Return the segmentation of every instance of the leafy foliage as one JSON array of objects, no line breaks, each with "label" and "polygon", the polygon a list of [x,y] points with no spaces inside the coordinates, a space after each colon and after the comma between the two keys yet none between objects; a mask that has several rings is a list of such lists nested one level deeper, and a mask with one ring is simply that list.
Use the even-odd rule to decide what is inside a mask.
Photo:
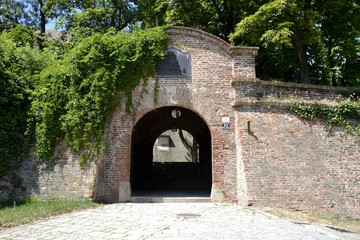
[{"label": "leafy foliage", "polygon": [[10,171],[19,167],[35,136],[36,144],[36,152],[40,160],[45,162],[52,156],[55,145],[60,141],[64,141],[74,148],[82,157],[83,162],[89,160],[101,147],[104,128],[121,93],[126,96],[130,96],[133,89],[143,80],[154,74],[156,61],[162,56],[166,46],[167,36],[163,30],[159,28],[129,33],[122,31],[117,34],[94,34],[89,37],[66,43],[47,40],[44,44],[42,50],[39,49],[32,31],[23,27],[19,26],[8,32],[3,32],[0,36],[0,77],[2,82],[0,96],[0,176],[6,175]]},{"label": "leafy foliage", "polygon": [[108,32],[110,28],[114,30],[115,33],[129,27],[135,23],[137,14],[136,7],[132,1],[126,0],[102,0],[90,1],[68,0],[47,0],[43,10],[48,11],[48,15],[59,20],[58,22],[61,26],[63,28],[70,31],[74,34],[85,36],[88,36],[95,32],[100,32],[104,33]]},{"label": "leafy foliage", "polygon": [[20,164],[30,145],[31,132],[27,132],[28,128],[27,119],[31,101],[30,97],[30,93],[34,85],[36,77],[41,69],[49,63],[51,58],[49,52],[40,52],[40,50],[31,46],[32,35],[20,26],[12,30],[11,32],[0,34],[0,81],[1,79],[0,103],[0,176],[4,175],[11,170],[17,168]]},{"label": "leafy foliage", "polygon": [[243,17],[256,11],[256,9],[263,3],[268,1],[266,0],[251,1],[241,0],[236,1],[218,0],[200,0],[196,1],[192,0],[174,0],[170,1],[164,0],[135,0],[134,2],[138,7],[138,19],[143,27],[162,25],[174,25],[190,27],[200,29],[218,36],[228,41],[228,35],[233,31],[235,26]]},{"label": "leafy foliage", "polygon": [[[144,29],[159,26],[177,25],[197,28],[208,32],[239,45],[260,45],[261,49],[257,61],[257,73],[260,78],[266,80],[276,80],[339,86],[351,86],[360,85],[360,68],[356,67],[360,64],[360,22],[357,18],[360,14],[360,6],[358,0],[341,1],[337,0],[264,0],[252,1],[240,0],[236,1],[220,0],[104,0],[28,0],[24,1],[16,0],[8,0],[0,2],[0,29],[8,29],[18,23],[31,26],[42,31],[45,23],[48,19],[56,19],[57,25],[71,34],[73,40],[80,39],[91,35],[96,32],[105,34],[111,30],[116,33],[122,30],[131,31],[138,28]],[[38,37],[38,44],[42,46],[42,37]]]},{"label": "leafy foliage", "polygon": [[344,101],[336,107],[330,107],[322,105],[313,105],[315,106],[303,105],[293,106],[290,110],[305,119],[313,120],[314,119],[322,119],[326,120],[327,125],[326,127],[329,131],[333,125],[342,127],[350,133],[360,137],[360,101]]},{"label": "leafy foliage", "polygon": [[289,48],[294,48],[298,54],[299,64],[298,63],[302,83],[310,83],[309,67],[308,65],[306,52],[308,44],[312,42],[315,34],[312,21],[311,8],[311,0],[273,0],[261,6],[257,12],[243,19],[236,27],[235,31],[230,35],[230,39],[233,40],[241,36],[246,40],[257,44],[261,43],[265,48],[268,46],[285,46]]},{"label": "leafy foliage", "polygon": [[29,18],[29,14],[26,13],[25,9],[26,5],[23,1],[5,0],[4,0],[0,2],[0,31],[2,31],[5,29],[10,29],[10,28],[15,26],[18,24],[25,24],[28,22]]},{"label": "leafy foliage", "polygon": [[236,38],[240,36],[246,36],[250,41],[255,42],[265,42],[266,45],[269,42],[277,42],[284,45],[288,46],[292,46],[292,42],[291,35],[293,34],[290,29],[294,24],[291,18],[294,14],[296,10],[294,4],[289,1],[278,0],[276,1],[272,1],[260,7],[257,12],[243,19],[237,26],[235,32],[230,35],[230,40],[234,40]]},{"label": "leafy foliage", "polygon": [[37,152],[41,160],[46,160],[51,156],[53,148],[59,141],[64,140],[80,153],[84,162],[92,158],[101,147],[105,124],[108,121],[120,92],[129,96],[140,81],[155,73],[155,64],[165,51],[167,36],[159,27],[151,30],[128,33],[123,31],[116,34],[95,34],[78,42],[65,53],[63,58],[56,61],[41,72],[38,84],[34,92],[32,106],[32,113],[37,124],[36,129]]},{"label": "leafy foliage", "polygon": [[[288,82],[290,73],[291,81],[296,81],[300,78],[302,83],[329,84],[333,85],[352,86],[360,84],[360,70],[356,66],[360,62],[359,45],[360,27],[356,17],[360,14],[360,7],[358,1],[354,0],[344,1],[332,0],[328,1],[318,0],[272,0],[264,4],[253,14],[248,15],[239,22],[230,37],[233,42],[259,45],[263,47],[258,59],[258,74],[264,79],[280,78]],[[285,56],[287,61],[274,63],[268,59],[277,59],[277,56]],[[291,51],[295,53],[290,55]]]},{"label": "leafy foliage", "polygon": [[[69,0],[5,0],[0,3],[0,30],[7,30],[0,35],[0,78],[2,83],[0,94],[0,142],[0,175],[18,166],[34,125],[38,155],[44,161],[49,158],[55,145],[60,141],[66,141],[87,160],[100,149],[105,124],[108,120],[120,94],[130,97],[130,93],[141,80],[153,74],[155,62],[163,53],[167,37],[161,29],[151,29],[147,31],[137,31],[137,29],[176,24],[201,29],[221,37],[228,41],[229,33],[233,33],[230,38],[237,44],[262,45],[257,64],[257,74],[263,79],[269,80],[298,81],[347,86],[360,85],[360,23],[357,19],[360,14],[359,0],[340,1],[336,0],[269,0],[249,1],[201,0],[197,1],[185,0],[100,0],[91,1]],[[37,28],[42,34],[48,18],[56,18],[73,41],[65,42],[51,40],[32,34]],[[341,120],[330,114],[325,117],[333,124],[340,124]],[[306,114],[321,116],[314,110],[300,110]],[[320,112],[329,112],[334,110],[328,109]],[[32,27],[25,28],[16,24]],[[14,145],[22,146],[15,149]]]},{"label": "leafy foliage", "polygon": [[324,47],[315,52],[321,54],[321,58],[326,60],[326,62],[317,66],[320,71],[326,73],[321,76],[333,85],[352,86],[360,84],[360,69],[357,67],[360,62],[360,45],[357,39],[360,35],[360,22],[356,19],[360,14],[360,7],[359,2],[354,0],[345,1],[327,0],[329,1],[318,0],[313,4],[316,11],[315,20],[320,28],[321,26],[321,34],[317,41]]}]

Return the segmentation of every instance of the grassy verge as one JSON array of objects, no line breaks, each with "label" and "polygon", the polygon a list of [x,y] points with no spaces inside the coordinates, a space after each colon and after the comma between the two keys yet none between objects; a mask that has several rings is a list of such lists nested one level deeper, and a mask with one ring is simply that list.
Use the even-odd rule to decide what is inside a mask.
[{"label": "grassy verge", "polygon": [[41,219],[45,219],[59,214],[68,213],[77,210],[91,208],[98,206],[98,204],[90,201],[80,200],[41,200],[34,198],[30,198],[26,203],[19,205],[15,205],[10,207],[6,207],[0,208],[0,229],[16,226],[33,222]]},{"label": "grassy verge", "polygon": [[299,211],[294,211],[277,208],[264,208],[263,210],[279,217],[282,218],[295,221],[308,223],[315,224],[322,224],[339,228],[355,232],[360,234],[360,219],[353,219],[343,218],[330,214],[323,213],[317,212],[307,212],[307,213]]}]

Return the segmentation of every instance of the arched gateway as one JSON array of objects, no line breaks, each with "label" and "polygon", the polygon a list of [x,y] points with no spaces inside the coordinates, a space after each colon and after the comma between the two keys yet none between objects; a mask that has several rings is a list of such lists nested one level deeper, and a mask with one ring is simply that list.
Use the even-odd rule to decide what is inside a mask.
[{"label": "arched gateway", "polygon": [[[255,79],[255,57],[257,53],[257,48],[245,47],[233,47],[221,39],[207,33],[194,29],[179,27],[173,27],[166,30],[170,38],[169,44],[164,59],[160,61],[157,67],[157,75],[147,81],[142,86],[138,86],[132,96],[135,112],[132,117],[124,111],[124,106],[120,106],[115,112],[106,132],[106,148],[97,168],[98,173],[95,185],[95,194],[97,198],[110,202],[119,202],[129,201],[133,195],[140,191],[154,191],[158,189],[176,191],[193,191],[211,196],[212,201],[245,201],[246,194],[244,170],[237,154],[240,150],[235,141],[235,116],[232,103],[236,94],[231,82],[236,78]],[[168,163],[160,164],[153,160],[154,143],[163,132],[174,128],[186,131],[196,140],[199,146],[199,163]]]},{"label": "arched gateway", "polygon": [[[111,119],[107,125],[104,140],[105,144],[95,165],[91,164],[83,172],[79,168],[77,156],[64,146],[57,165],[52,172],[35,165],[35,161],[25,161],[20,174],[24,179],[23,183],[29,194],[38,193],[41,197],[77,198],[90,197],[107,202],[129,202],[132,196],[142,191],[169,191],[181,193],[189,192],[210,195],[212,201],[236,202],[243,205],[255,204],[285,207],[302,210],[324,210],[348,217],[360,218],[360,145],[356,138],[336,128],[330,133],[323,130],[327,123],[320,121],[304,121],[289,111],[290,107],[302,102],[313,105],[322,104],[332,107],[338,105],[349,93],[347,89],[321,86],[262,81],[255,78],[255,58],[258,48],[248,47],[235,47],[212,35],[193,29],[178,27],[170,27],[166,31],[170,39],[165,56],[157,65],[157,75],[147,80],[132,93],[133,113],[127,113],[124,101],[119,97],[117,106]],[[187,146],[188,155],[182,156],[173,151],[174,146]],[[38,173],[32,172],[37,167]]]},{"label": "arched gateway", "polygon": [[[358,176],[354,169],[360,169],[360,156],[359,145],[354,144],[354,138],[345,136],[338,132],[330,135],[324,131],[324,125],[320,122],[306,122],[289,112],[288,108],[302,101],[312,104],[324,103],[334,106],[344,99],[343,90],[328,87],[263,81],[256,79],[255,68],[255,59],[258,49],[253,47],[235,47],[212,35],[198,30],[180,27],[170,27],[166,31],[170,39],[165,56],[157,65],[157,75],[147,80],[134,91],[132,98],[135,111],[131,116],[125,112],[125,105],[117,108],[107,128],[105,139],[106,145],[101,158],[97,163],[95,186],[95,198],[109,202],[128,202],[136,192],[147,191],[168,190],[178,192],[190,191],[209,194],[212,201],[236,202],[242,205],[255,204],[285,206],[295,209],[323,209],[343,215],[359,217],[360,197],[360,189],[357,184]],[[164,152],[159,151],[171,147],[173,134],[179,135],[179,129],[188,132],[196,141],[199,147],[199,157],[189,163],[176,161],[175,157],[163,158]],[[158,153],[154,146],[155,142],[160,145]]]},{"label": "arched gateway", "polygon": [[[211,184],[211,136],[209,128],[203,119],[196,113],[185,108],[174,106],[158,108],[148,113],[139,120],[133,128],[132,137],[131,187],[133,195],[138,194],[160,193],[163,194],[193,195],[210,196]],[[173,156],[169,154],[172,149],[184,144],[175,140],[177,136],[182,134],[185,130],[195,139],[196,144],[195,149],[196,158],[192,160],[190,151],[186,151],[186,159],[181,159],[180,153]],[[163,157],[162,161],[156,161],[154,154],[158,151],[158,147],[162,153]],[[154,145],[160,136],[164,139],[163,143]],[[161,135],[164,131],[168,135]]]}]

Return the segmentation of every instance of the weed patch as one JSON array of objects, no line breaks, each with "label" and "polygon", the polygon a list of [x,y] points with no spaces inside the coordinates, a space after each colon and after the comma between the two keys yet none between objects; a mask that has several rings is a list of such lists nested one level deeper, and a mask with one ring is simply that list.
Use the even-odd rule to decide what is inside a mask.
[{"label": "weed patch", "polygon": [[75,210],[85,209],[89,208],[93,208],[100,205],[96,203],[88,200],[40,200],[36,198],[31,198],[23,204],[19,205],[15,204],[12,206],[7,206],[0,209],[0,229],[17,226],[24,224],[31,223],[38,220],[48,218],[52,216],[58,215],[71,212]]}]

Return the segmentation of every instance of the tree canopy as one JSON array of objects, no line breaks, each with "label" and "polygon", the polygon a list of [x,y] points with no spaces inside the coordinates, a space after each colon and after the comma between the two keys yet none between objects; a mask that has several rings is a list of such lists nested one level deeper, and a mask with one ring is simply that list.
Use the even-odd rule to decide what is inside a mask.
[{"label": "tree canopy", "polygon": [[258,77],[265,80],[273,80],[341,86],[351,86],[360,85],[360,68],[356,67],[360,62],[360,22],[358,18],[360,11],[359,0],[347,0],[343,1],[333,0],[259,0],[255,1],[207,0],[104,0],[87,1],[71,0],[28,0],[22,1],[6,0],[1,3],[0,10],[2,14],[0,29],[7,29],[18,24],[35,27],[42,35],[46,21],[50,18],[56,20],[58,26],[69,33],[75,38],[87,37],[96,32],[107,33],[110,29],[116,33],[122,30],[131,31],[137,28],[145,29],[158,26],[177,25],[197,28],[209,32],[237,45],[254,45],[262,47],[257,60],[257,69]]},{"label": "tree canopy", "polygon": [[19,166],[33,140],[36,142],[35,152],[41,162],[46,162],[52,156],[54,147],[60,142],[64,142],[80,155],[83,163],[90,161],[101,147],[105,125],[112,113],[113,109],[120,99],[130,97],[133,90],[140,82],[155,74],[155,66],[157,62],[163,55],[166,49],[167,36],[162,28],[154,28],[146,30],[139,30],[132,32],[120,31],[116,34],[112,31],[105,34],[95,33],[81,39],[77,37],[76,41],[60,42],[49,39],[42,43],[42,48],[38,45],[33,32],[19,25],[11,30],[3,32],[0,36],[0,77],[1,81],[0,102],[0,177]]},{"label": "tree canopy", "polygon": [[[257,74],[260,79],[342,86],[360,86],[360,80],[360,7],[359,0],[259,0],[255,1],[237,0],[100,0],[91,1],[67,0],[5,0],[0,2],[0,145],[0,175],[18,166],[32,138],[36,139],[36,151],[40,159],[45,160],[51,156],[53,147],[60,141],[65,141],[83,156],[85,160],[89,158],[100,148],[105,125],[116,103],[115,98],[120,92],[125,96],[130,96],[133,89],[143,80],[154,73],[156,61],[161,58],[166,46],[167,37],[161,27],[172,25],[192,27],[212,33],[233,44],[240,45],[255,45],[261,47],[257,62]],[[67,41],[45,37],[45,25],[50,19],[56,21],[56,25],[66,33]],[[15,143],[19,143],[21,147],[14,149]]]}]

